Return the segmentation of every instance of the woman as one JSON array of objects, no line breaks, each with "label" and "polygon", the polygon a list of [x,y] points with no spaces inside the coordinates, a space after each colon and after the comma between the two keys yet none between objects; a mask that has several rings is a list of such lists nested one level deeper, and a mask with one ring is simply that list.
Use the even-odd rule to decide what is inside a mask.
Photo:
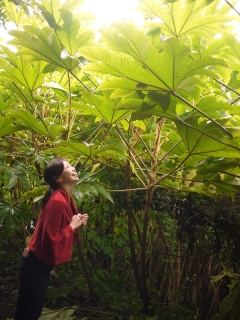
[{"label": "woman", "polygon": [[88,214],[79,214],[71,195],[78,180],[78,176],[76,170],[68,162],[61,158],[58,158],[51,161],[44,170],[44,179],[50,186],[43,198],[41,204],[41,212],[33,235],[29,243],[29,247],[24,250],[20,263],[19,270],[19,278],[20,284],[16,311],[14,320],[37,320],[42,311],[49,282],[50,278],[50,273],[53,267],[67,261],[71,260],[72,252],[72,245],[76,243],[77,239],[77,229],[81,226],[87,224]]}]

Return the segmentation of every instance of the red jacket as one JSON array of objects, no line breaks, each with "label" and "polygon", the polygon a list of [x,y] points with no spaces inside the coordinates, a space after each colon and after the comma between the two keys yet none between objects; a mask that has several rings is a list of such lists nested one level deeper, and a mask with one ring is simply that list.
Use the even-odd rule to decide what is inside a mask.
[{"label": "red jacket", "polygon": [[63,189],[59,189],[55,191],[41,211],[34,233],[29,243],[29,250],[43,263],[48,266],[55,266],[63,262],[71,260],[72,252],[72,246],[77,242],[77,229],[73,230],[70,224],[73,215],[79,213],[71,196],[69,201],[68,193]]}]

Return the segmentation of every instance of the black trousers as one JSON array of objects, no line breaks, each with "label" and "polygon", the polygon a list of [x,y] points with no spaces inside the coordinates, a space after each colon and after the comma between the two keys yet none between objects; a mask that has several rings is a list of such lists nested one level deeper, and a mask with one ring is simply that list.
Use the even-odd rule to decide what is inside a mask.
[{"label": "black trousers", "polygon": [[17,304],[14,320],[37,320],[40,316],[43,308],[49,282],[50,278],[50,274],[52,267],[47,266],[40,262],[31,251],[27,257],[22,257],[20,262],[19,269],[19,288]]}]

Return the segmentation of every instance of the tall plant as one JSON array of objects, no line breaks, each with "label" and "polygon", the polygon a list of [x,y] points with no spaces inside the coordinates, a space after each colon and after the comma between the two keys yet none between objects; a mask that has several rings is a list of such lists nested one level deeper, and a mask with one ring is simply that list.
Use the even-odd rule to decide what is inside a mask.
[{"label": "tall plant", "polygon": [[[230,64],[230,47],[239,47],[238,41],[231,35],[226,32],[220,40],[217,36],[229,19],[229,6],[217,7],[220,2],[214,1],[207,7],[205,1],[189,2],[184,6],[179,2],[162,5],[161,1],[140,1],[142,11],[158,21],[150,21],[145,25],[145,34],[132,24],[117,23],[110,29],[102,30],[103,45],[80,49],[81,54],[90,61],[96,61],[84,66],[83,71],[92,74],[98,75],[109,74],[97,88],[102,91],[111,90],[111,98],[121,100],[115,110],[132,110],[131,121],[141,120],[156,127],[155,141],[151,141],[151,146],[147,145],[142,132],[137,139],[137,144],[141,144],[141,158],[127,140],[118,127],[118,131],[133,164],[133,173],[137,176],[142,187],[146,189],[146,204],[144,215],[142,232],[140,237],[142,262],[140,278],[136,267],[135,273],[144,306],[149,304],[145,267],[146,243],[149,219],[149,210],[154,189],[160,185],[184,191],[194,191],[211,194],[225,192],[233,198],[239,184],[236,162],[239,157],[238,127],[232,122],[236,120],[231,112],[239,108],[231,101],[240,95],[229,85],[230,97],[222,90],[219,84],[227,85],[234,74]],[[158,121],[154,122],[152,116],[157,117]],[[220,171],[219,166],[223,165],[225,169]],[[132,258],[134,261],[134,250],[132,250]],[[144,160],[148,159],[150,166]],[[126,188],[130,188],[129,181]],[[137,134],[137,129],[132,137]]]},{"label": "tall plant", "polygon": [[[29,148],[33,148],[36,157],[50,153],[68,156],[80,166],[91,166],[90,176],[98,169],[110,168],[125,171],[126,183],[129,246],[131,251],[134,273],[145,311],[151,303],[148,284],[151,272],[146,270],[149,224],[149,218],[154,191],[165,188],[183,193],[196,192],[211,196],[226,192],[232,199],[239,188],[239,92],[239,42],[230,31],[229,23],[232,18],[229,14],[231,7],[226,4],[219,8],[220,1],[186,1],[184,5],[181,1],[169,2],[148,0],[140,0],[139,10],[146,16],[145,24],[140,28],[129,22],[116,23],[109,29],[101,29],[101,41],[96,44],[93,32],[87,27],[82,14],[73,14],[73,10],[79,5],[79,1],[68,1],[62,6],[57,0],[45,1],[37,6],[42,13],[41,28],[36,22],[31,25],[23,21],[10,35],[14,38],[9,42],[16,48],[16,54],[7,48],[2,48],[0,83],[6,96],[14,96],[15,100],[3,109],[3,120],[8,128],[2,135],[24,132]],[[143,217],[134,216],[131,203],[134,190],[145,190]],[[95,193],[101,192],[111,199],[108,193],[97,183],[93,189]],[[136,254],[136,233],[142,250]],[[10,126],[5,118],[7,114],[16,123]],[[180,288],[178,280],[175,288]]]}]

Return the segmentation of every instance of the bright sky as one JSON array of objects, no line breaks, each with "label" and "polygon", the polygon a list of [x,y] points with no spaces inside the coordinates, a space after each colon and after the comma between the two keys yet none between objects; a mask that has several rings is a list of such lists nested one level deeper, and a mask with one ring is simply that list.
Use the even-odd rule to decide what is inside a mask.
[{"label": "bright sky", "polygon": [[138,4],[138,0],[85,0],[85,3],[81,7],[81,11],[90,12],[97,16],[98,21],[96,21],[96,27],[108,26],[112,23],[120,20],[127,19],[134,19],[135,21],[139,20],[140,13],[133,9]]},{"label": "bright sky", "polygon": [[[95,28],[108,27],[113,23],[121,20],[128,19],[133,19],[137,24],[140,20],[141,14],[135,10],[134,11],[134,6],[140,3],[136,0],[85,0],[83,5],[82,5],[79,10],[91,13],[95,15],[97,19],[94,24]],[[1,42],[1,38],[5,40],[10,38],[5,30],[1,28],[0,31],[0,44]],[[11,29],[11,22],[7,28]],[[12,27],[13,29],[16,27]]]},{"label": "bright sky", "polygon": [[[137,24],[141,24],[142,16],[140,12],[133,8],[138,4],[139,4],[138,0],[85,0],[84,4],[81,7],[81,11],[90,12],[97,16],[97,20],[94,24],[95,28],[108,27],[113,23],[117,21],[126,19],[130,19],[134,20]],[[231,13],[235,18],[236,32],[239,33],[240,31],[240,21],[239,17],[233,9]],[[234,5],[236,9],[240,12],[240,2]],[[225,1],[222,0],[222,3],[226,5]]]},{"label": "bright sky", "polygon": [[[133,8],[138,4],[139,4],[138,0],[85,0],[83,5],[80,8],[81,11],[89,12],[95,15],[97,18],[93,26],[97,29],[103,27],[109,27],[113,23],[120,20],[126,20],[131,19],[135,21],[136,23],[141,24],[142,18],[141,20],[142,14]],[[235,13],[232,9],[232,13],[236,20],[238,19],[236,23],[236,31],[240,32],[240,21],[239,17],[236,12]],[[235,6],[238,11],[240,11],[240,2]],[[1,33],[0,38],[5,35],[4,29]]]}]

